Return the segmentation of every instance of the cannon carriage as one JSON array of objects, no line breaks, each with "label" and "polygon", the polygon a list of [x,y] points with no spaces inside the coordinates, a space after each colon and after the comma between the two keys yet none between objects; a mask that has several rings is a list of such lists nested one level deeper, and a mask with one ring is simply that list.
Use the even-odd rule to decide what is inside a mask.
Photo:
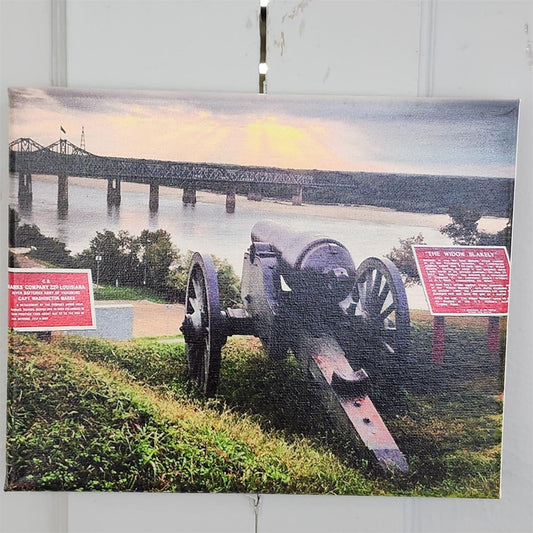
[{"label": "cannon carriage", "polygon": [[250,246],[244,255],[241,289],[242,308],[220,309],[216,271],[210,255],[196,252],[193,257],[187,285],[185,317],[181,328],[185,339],[190,378],[205,395],[214,395],[218,384],[222,349],[228,336],[241,334],[258,336],[270,358],[281,359],[291,352],[317,385],[328,409],[341,430],[365,445],[373,459],[386,471],[405,473],[408,469],[407,460],[398,447],[369,396],[372,384],[385,379],[394,381],[402,362],[408,355],[410,347],[410,322],[406,294],[399,272],[393,263],[386,259],[368,258],[356,268],[348,250],[339,241],[311,232],[297,232],[270,221],[260,221],[252,229]]}]

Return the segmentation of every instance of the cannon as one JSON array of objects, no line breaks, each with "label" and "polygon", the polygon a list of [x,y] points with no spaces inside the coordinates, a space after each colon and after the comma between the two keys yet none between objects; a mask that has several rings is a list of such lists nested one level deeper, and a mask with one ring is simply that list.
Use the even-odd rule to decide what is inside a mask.
[{"label": "cannon", "polygon": [[281,359],[292,353],[312,379],[339,429],[363,444],[380,467],[388,472],[403,473],[408,471],[408,462],[398,447],[369,396],[369,390],[387,374],[388,381],[399,379],[398,370],[410,351],[410,317],[404,286],[396,266],[387,259],[367,258],[356,268],[348,250],[339,241],[311,232],[298,232],[271,221],[260,221],[254,225],[251,234],[251,245],[244,255],[241,289],[242,308],[220,309],[219,294],[215,267],[210,255],[196,252],[193,257],[187,284],[185,317],[181,329],[184,335],[190,380],[206,395],[214,395],[218,385],[221,362],[221,350],[230,335],[254,335],[260,339],[270,358]]}]

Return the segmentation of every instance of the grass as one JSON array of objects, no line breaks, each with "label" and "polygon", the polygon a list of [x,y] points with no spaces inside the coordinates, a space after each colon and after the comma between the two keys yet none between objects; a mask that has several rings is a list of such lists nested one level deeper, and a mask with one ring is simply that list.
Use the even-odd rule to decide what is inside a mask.
[{"label": "grass", "polygon": [[[253,418],[220,406],[216,402],[207,404],[185,394],[186,385],[183,380],[173,384],[165,381],[169,361],[178,375],[184,376],[183,352],[178,346],[169,348],[159,361],[151,361],[152,352],[140,350],[141,363],[131,361],[133,345],[121,349],[105,342],[102,347],[103,364],[85,358],[84,354],[93,353],[97,345],[91,341],[87,346],[67,338],[67,343],[47,345],[18,336],[12,339],[11,352],[17,363],[11,365],[11,387],[9,413],[8,489],[45,490],[114,490],[270,492],[344,492],[350,487],[358,493],[372,493],[380,490],[361,475],[344,465],[331,452],[314,449],[308,440],[289,440],[275,432],[265,432]],[[150,361],[150,370],[141,361]],[[147,383],[158,383],[153,389]],[[139,367],[138,377],[132,376]]]},{"label": "grass", "polygon": [[10,334],[8,424],[8,490],[87,490],[298,493],[484,497],[498,497],[502,406],[499,361],[485,351],[483,330],[453,326],[447,329],[447,361],[438,368],[429,363],[431,328],[415,324],[413,359],[405,362],[401,389],[406,405],[400,409],[388,402],[386,391],[376,391],[376,398],[388,426],[402,450],[409,456],[410,472],[404,477],[384,477],[369,466],[364,454],[328,425],[328,416],[314,388],[292,358],[275,364],[265,357],[256,338],[233,337],[224,348],[220,392],[214,400],[205,401],[188,388],[183,344],[162,344],[149,338],[123,344],[72,336],[57,337],[48,345],[28,335]]},{"label": "grass", "polygon": [[147,300],[156,303],[167,303],[167,301],[152,289],[141,287],[119,286],[119,287],[103,285],[94,287],[94,300]]}]

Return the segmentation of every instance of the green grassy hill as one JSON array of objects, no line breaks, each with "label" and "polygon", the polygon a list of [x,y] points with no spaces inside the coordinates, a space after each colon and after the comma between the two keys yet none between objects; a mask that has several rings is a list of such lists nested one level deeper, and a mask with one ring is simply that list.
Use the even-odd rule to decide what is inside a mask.
[{"label": "green grassy hill", "polygon": [[[33,336],[10,333],[7,462],[7,490],[70,490],[378,494],[483,497],[498,497],[501,411],[499,362],[484,349],[484,330],[477,328],[455,328],[448,344],[450,350],[468,348],[468,355],[436,369],[426,362],[430,328],[418,325],[415,329],[417,379],[406,379],[403,389],[406,408],[395,412],[382,398],[384,418],[401,449],[409,456],[410,473],[402,477],[385,477],[370,467],[361,451],[348,446],[344,438],[328,428],[327,416],[293,359],[274,364],[265,357],[256,339],[240,337],[230,340],[223,354],[223,366],[219,396],[206,402],[188,388],[183,343],[160,343],[156,338],[120,343],[70,336],[55,336],[50,344],[36,340]],[[406,362],[406,375],[415,377]]]}]

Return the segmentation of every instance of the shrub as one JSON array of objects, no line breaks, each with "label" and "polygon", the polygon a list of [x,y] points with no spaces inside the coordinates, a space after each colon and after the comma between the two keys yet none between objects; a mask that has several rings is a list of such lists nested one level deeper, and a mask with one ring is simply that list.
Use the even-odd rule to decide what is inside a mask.
[{"label": "shrub", "polygon": [[413,245],[421,245],[425,244],[424,238],[422,234],[418,234],[417,236],[413,236],[406,239],[399,239],[400,247],[394,247],[390,253],[386,255],[397,267],[402,275],[406,286],[412,285],[420,283],[420,279],[412,248]]}]

